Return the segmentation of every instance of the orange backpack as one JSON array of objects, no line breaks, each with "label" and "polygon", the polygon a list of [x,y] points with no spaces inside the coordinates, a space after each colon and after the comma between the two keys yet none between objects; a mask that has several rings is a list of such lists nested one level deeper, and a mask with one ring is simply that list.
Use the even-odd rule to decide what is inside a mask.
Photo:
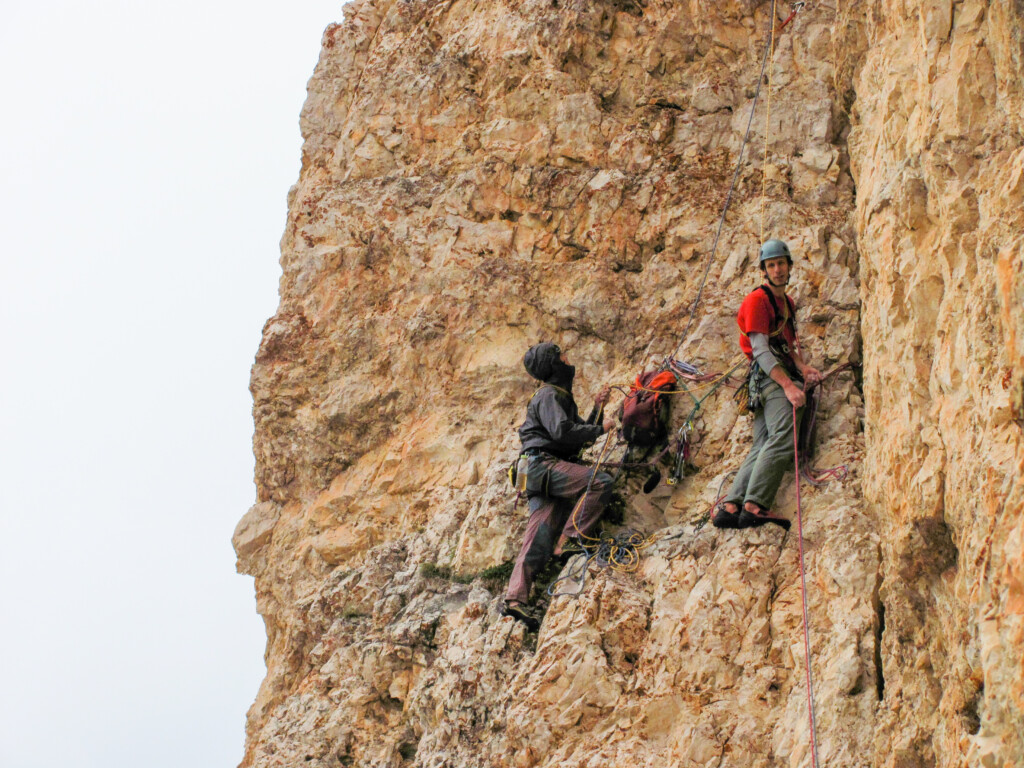
[{"label": "orange backpack", "polygon": [[649,447],[659,443],[666,438],[669,409],[669,399],[667,395],[675,390],[677,383],[677,376],[670,371],[645,371],[638,375],[625,398],[622,411],[622,434],[630,445]]}]

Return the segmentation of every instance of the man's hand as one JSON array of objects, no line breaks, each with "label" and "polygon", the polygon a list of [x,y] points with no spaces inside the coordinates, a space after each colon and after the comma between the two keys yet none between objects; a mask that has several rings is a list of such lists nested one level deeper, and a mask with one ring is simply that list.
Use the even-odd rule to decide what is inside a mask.
[{"label": "man's hand", "polygon": [[607,403],[610,397],[610,387],[606,384],[599,392],[595,398],[594,405],[598,408],[604,407]]},{"label": "man's hand", "polygon": [[821,383],[823,379],[822,373],[817,369],[811,366],[805,366],[801,369],[801,373],[808,387],[814,386]]},{"label": "man's hand", "polygon": [[797,408],[803,407],[806,402],[806,396],[803,390],[797,385],[790,380],[786,385],[783,385],[783,391],[790,403]]},{"label": "man's hand", "polygon": [[602,424],[603,432],[607,433],[615,429],[616,425],[616,420],[613,418],[605,418]]}]

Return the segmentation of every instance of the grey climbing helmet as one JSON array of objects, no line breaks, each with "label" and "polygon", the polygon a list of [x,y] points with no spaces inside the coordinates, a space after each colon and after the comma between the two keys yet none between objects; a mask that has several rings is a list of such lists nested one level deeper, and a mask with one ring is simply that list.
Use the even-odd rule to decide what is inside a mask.
[{"label": "grey climbing helmet", "polygon": [[784,241],[777,239],[769,239],[763,243],[760,249],[759,265],[763,267],[764,262],[770,259],[781,257],[787,258],[789,264],[794,263],[789,249],[787,245]]}]

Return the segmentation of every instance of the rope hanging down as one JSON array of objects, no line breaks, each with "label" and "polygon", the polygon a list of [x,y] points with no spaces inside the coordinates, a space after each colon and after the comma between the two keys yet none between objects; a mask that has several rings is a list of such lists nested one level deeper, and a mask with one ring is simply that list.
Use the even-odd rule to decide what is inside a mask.
[{"label": "rope hanging down", "polygon": [[[764,208],[766,195],[767,171],[770,127],[771,103],[773,88],[774,55],[775,49],[775,28],[773,23],[771,40],[769,46],[768,88],[766,99],[766,105],[762,175],[761,195],[759,209],[759,241],[764,243]],[[801,0],[792,4],[792,12],[777,30],[780,35],[785,28],[795,17],[797,13],[806,4]],[[774,21],[774,7],[772,17]]]},{"label": "rope hanging down", "polygon": [[762,177],[761,194],[759,206],[759,242],[764,242],[764,207],[766,195],[767,170],[770,126],[771,104],[774,64],[775,28],[774,22],[775,16],[773,3],[772,18],[773,24],[769,44],[768,91],[766,97],[766,104],[764,134],[764,148],[762,170]]},{"label": "rope hanging down", "polygon": [[799,450],[805,461],[800,473],[801,477],[812,486],[819,487],[829,480],[845,480],[848,475],[848,466],[844,464],[825,469],[813,468],[815,432],[818,411],[823,390],[827,381],[834,376],[842,372],[856,368],[855,364],[845,362],[824,374],[820,383],[816,386],[808,388],[806,395],[807,399],[800,427]]},{"label": "rope hanging down", "polygon": [[812,756],[812,768],[818,768],[816,728],[815,718],[808,621],[807,598],[802,526],[802,511],[800,489],[800,472],[798,450],[797,410],[794,404],[793,409],[793,434],[794,456],[796,475],[796,500],[800,570],[803,626],[804,636],[806,676]]},{"label": "rope hanging down", "polygon": [[745,149],[748,142],[756,108],[766,67],[773,45],[775,33],[776,0],[772,0],[769,35],[762,59],[760,71],[744,137],[742,142],[732,180],[721,214],[712,249],[706,262],[705,268],[696,298],[691,306],[687,324],[672,357],[677,357],[688,335],[707,280],[711,265],[715,257],[727,214],[742,166]]}]

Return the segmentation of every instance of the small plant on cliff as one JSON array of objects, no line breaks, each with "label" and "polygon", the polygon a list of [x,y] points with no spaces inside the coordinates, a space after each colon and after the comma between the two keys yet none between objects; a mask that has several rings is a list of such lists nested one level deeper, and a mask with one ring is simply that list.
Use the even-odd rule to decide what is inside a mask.
[{"label": "small plant on cliff", "polygon": [[450,567],[446,566],[441,566],[432,562],[427,562],[420,565],[419,573],[425,578],[439,578],[447,580],[452,580],[452,572]]},{"label": "small plant on cliff", "polygon": [[439,578],[461,584],[468,584],[480,578],[490,586],[494,583],[507,581],[512,571],[514,563],[510,560],[500,564],[486,568],[476,573],[466,574],[455,574],[449,566],[441,566],[431,562],[421,564],[419,571],[424,578]]},{"label": "small plant on cliff", "polygon": [[499,564],[482,570],[476,575],[487,583],[497,583],[502,584],[510,578],[514,565],[514,560],[509,560]]}]

